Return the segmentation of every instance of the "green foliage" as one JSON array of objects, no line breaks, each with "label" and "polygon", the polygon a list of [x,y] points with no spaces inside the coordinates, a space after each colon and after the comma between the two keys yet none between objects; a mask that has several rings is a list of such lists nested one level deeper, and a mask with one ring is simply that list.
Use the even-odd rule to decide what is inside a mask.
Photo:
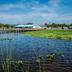
[{"label": "green foliage", "polygon": [[35,31],[27,32],[23,33],[25,34],[37,37],[50,38],[63,39],[67,39],[72,40],[72,31],[70,30],[43,30],[39,31]]},{"label": "green foliage", "polygon": [[72,26],[72,24],[54,24],[56,23],[49,24],[45,23],[45,26],[48,27],[67,27]]},{"label": "green foliage", "polygon": [[16,25],[8,24],[0,24],[0,28],[3,28],[4,27],[8,29],[8,28],[12,28]]}]

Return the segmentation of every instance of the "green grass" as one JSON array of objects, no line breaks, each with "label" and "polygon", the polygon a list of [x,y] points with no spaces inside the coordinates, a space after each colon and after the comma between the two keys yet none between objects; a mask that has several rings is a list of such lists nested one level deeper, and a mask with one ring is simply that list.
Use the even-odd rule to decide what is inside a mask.
[{"label": "green grass", "polygon": [[42,30],[40,31],[35,31],[25,32],[25,34],[32,36],[38,37],[49,38],[64,39],[67,39],[72,40],[72,30]]}]

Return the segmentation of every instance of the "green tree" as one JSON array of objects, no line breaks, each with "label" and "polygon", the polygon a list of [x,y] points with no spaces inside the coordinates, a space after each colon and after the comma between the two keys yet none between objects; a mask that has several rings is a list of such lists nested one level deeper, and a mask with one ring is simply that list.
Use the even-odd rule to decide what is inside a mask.
[{"label": "green tree", "polygon": [[4,27],[9,28],[10,28],[10,25],[8,24],[4,24]]}]

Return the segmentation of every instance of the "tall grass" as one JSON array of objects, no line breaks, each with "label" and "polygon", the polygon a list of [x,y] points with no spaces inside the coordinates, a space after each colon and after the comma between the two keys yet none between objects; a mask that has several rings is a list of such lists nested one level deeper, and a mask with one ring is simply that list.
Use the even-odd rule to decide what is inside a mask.
[{"label": "tall grass", "polygon": [[[3,48],[2,47],[0,47],[0,51],[1,51],[1,66],[2,66],[2,70],[3,70],[3,72],[32,72],[30,71],[31,69],[30,69],[31,64],[29,62],[23,61],[22,60],[14,61],[12,57],[12,50],[15,47],[11,45],[11,43],[13,39],[8,38],[8,39],[1,39],[1,42],[6,41],[9,42],[9,45],[6,44],[5,48],[6,48],[6,52],[8,53],[6,54],[6,58],[4,58],[4,52],[3,52]],[[34,52],[35,55],[35,62],[37,65],[38,66],[38,70],[36,72],[43,72],[42,70],[43,70],[44,67],[42,67],[43,64],[45,64],[44,62],[47,61],[48,64],[50,62],[52,63],[57,57],[64,56],[61,53],[53,53],[53,54],[48,54],[48,55],[42,56],[40,55],[39,51],[40,51],[40,48],[36,48],[36,49],[33,46],[31,46]],[[33,33],[29,32],[31,34],[35,35],[35,36],[39,36],[40,33],[40,36],[42,36],[42,37],[48,37],[48,31],[50,34],[49,34],[49,37],[51,37],[51,34],[53,37],[56,37],[56,35],[52,35],[55,34],[57,31],[54,32],[53,31],[50,31],[50,32],[47,30],[47,31],[37,31],[37,32],[33,32]],[[61,36],[59,34],[62,33],[63,36],[63,31],[61,31],[57,33],[57,38],[61,38]],[[34,43],[32,42],[30,43],[30,45],[33,45]],[[67,32],[64,35],[66,34],[67,35],[68,33]],[[53,32],[53,34],[52,33]],[[70,34],[71,32],[69,34]],[[26,66],[26,65],[28,65]],[[38,35],[37,35],[38,34]],[[44,34],[44,35],[43,34]],[[71,35],[72,35],[72,34]],[[43,35],[43,36],[42,35]],[[45,71],[44,72],[45,72]]]}]

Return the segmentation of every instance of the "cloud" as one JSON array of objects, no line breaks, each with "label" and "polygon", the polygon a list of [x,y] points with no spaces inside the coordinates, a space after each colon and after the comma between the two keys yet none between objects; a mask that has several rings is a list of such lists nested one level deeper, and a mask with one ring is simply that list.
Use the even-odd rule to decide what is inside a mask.
[{"label": "cloud", "polygon": [[50,18],[58,15],[60,13],[58,12],[60,1],[62,0],[50,0],[47,5],[42,5],[37,7],[36,5],[36,7],[32,7],[33,10],[37,12],[39,12],[43,14],[42,16],[47,17],[45,18],[49,17]]},{"label": "cloud", "polygon": [[63,16],[59,16],[59,19],[57,16],[57,20],[61,19],[59,20],[66,20],[64,21],[71,20],[72,20],[72,14],[71,16],[67,16],[65,15]]},{"label": "cloud", "polygon": [[[7,22],[10,23],[11,22],[11,23],[25,23],[25,22],[35,22],[36,23],[36,22],[39,22],[39,23],[50,22],[50,21],[53,21],[53,22],[64,22],[65,23],[64,21],[68,22],[68,21],[72,21],[72,16],[66,16],[65,14],[64,16],[59,16],[54,14],[52,15],[53,14],[39,13],[39,12],[37,13],[34,12],[34,13],[33,12],[32,13],[27,13],[27,14],[15,14],[15,15],[11,15],[11,14],[0,14],[0,20],[2,22],[2,21],[4,22],[7,23]],[[41,21],[39,22],[39,20]],[[41,19],[41,20],[40,19]],[[43,21],[42,20],[43,20]]]},{"label": "cloud", "polygon": [[[17,14],[16,12],[14,15],[6,14],[1,14],[0,13],[1,17],[9,19],[7,18],[20,18],[18,17],[23,18],[23,17],[28,18],[26,17],[33,18],[39,16],[45,19],[49,19],[50,17],[50,19],[58,15],[59,14],[55,11],[58,10],[53,8],[58,8],[59,2],[59,0],[50,0],[48,4],[49,4],[49,6],[45,4],[41,4],[37,1],[34,1],[30,3],[22,3],[12,4],[8,4],[0,5],[1,8],[0,9],[6,10],[10,10],[10,9],[14,8],[18,8],[26,10],[29,8],[26,8],[30,6],[30,8],[31,10],[25,14],[20,15],[22,14],[18,15]],[[25,6],[25,4],[26,4],[26,5]],[[11,10],[11,11],[12,11],[13,10]]]},{"label": "cloud", "polygon": [[25,0],[20,0],[20,2],[19,2],[12,4],[14,3],[4,4],[0,4],[0,10],[9,10],[13,8],[18,8],[23,9],[28,8],[32,6],[35,6],[40,5],[38,1],[35,1],[29,2]]},{"label": "cloud", "polygon": [[6,4],[0,5],[0,10],[9,10],[13,8],[20,8],[24,9],[26,7],[24,5],[20,3],[21,4]]},{"label": "cloud", "polygon": [[[21,2],[20,3],[12,4],[4,4],[0,5],[1,9],[0,7],[0,10],[3,10],[9,11],[9,13],[5,13],[4,11],[2,12],[4,13],[0,12],[0,22],[2,20],[3,21],[10,22],[11,20],[11,24],[13,20],[15,23],[19,22],[23,23],[22,22],[28,21],[26,20],[30,21],[31,19],[31,23],[34,19],[37,21],[41,20],[39,21],[43,20],[44,22],[47,21],[48,22],[52,20],[55,21],[53,20],[58,21],[63,20],[67,20],[67,17],[69,21],[69,19],[72,20],[72,16],[64,16],[66,15],[62,16],[59,12],[59,9],[61,0],[48,0],[50,1],[46,4],[42,4],[38,2],[40,1],[32,0],[32,2],[24,2],[27,0],[23,1],[25,0],[21,0]],[[23,11],[23,12],[19,13],[16,12],[13,14],[10,13],[13,12],[13,8],[16,9],[20,10],[18,11]],[[28,11],[25,13],[24,13],[24,11]]]},{"label": "cloud", "polygon": [[61,1],[62,0],[50,0],[49,3],[50,4],[52,5],[50,6],[57,7],[58,6]]}]

